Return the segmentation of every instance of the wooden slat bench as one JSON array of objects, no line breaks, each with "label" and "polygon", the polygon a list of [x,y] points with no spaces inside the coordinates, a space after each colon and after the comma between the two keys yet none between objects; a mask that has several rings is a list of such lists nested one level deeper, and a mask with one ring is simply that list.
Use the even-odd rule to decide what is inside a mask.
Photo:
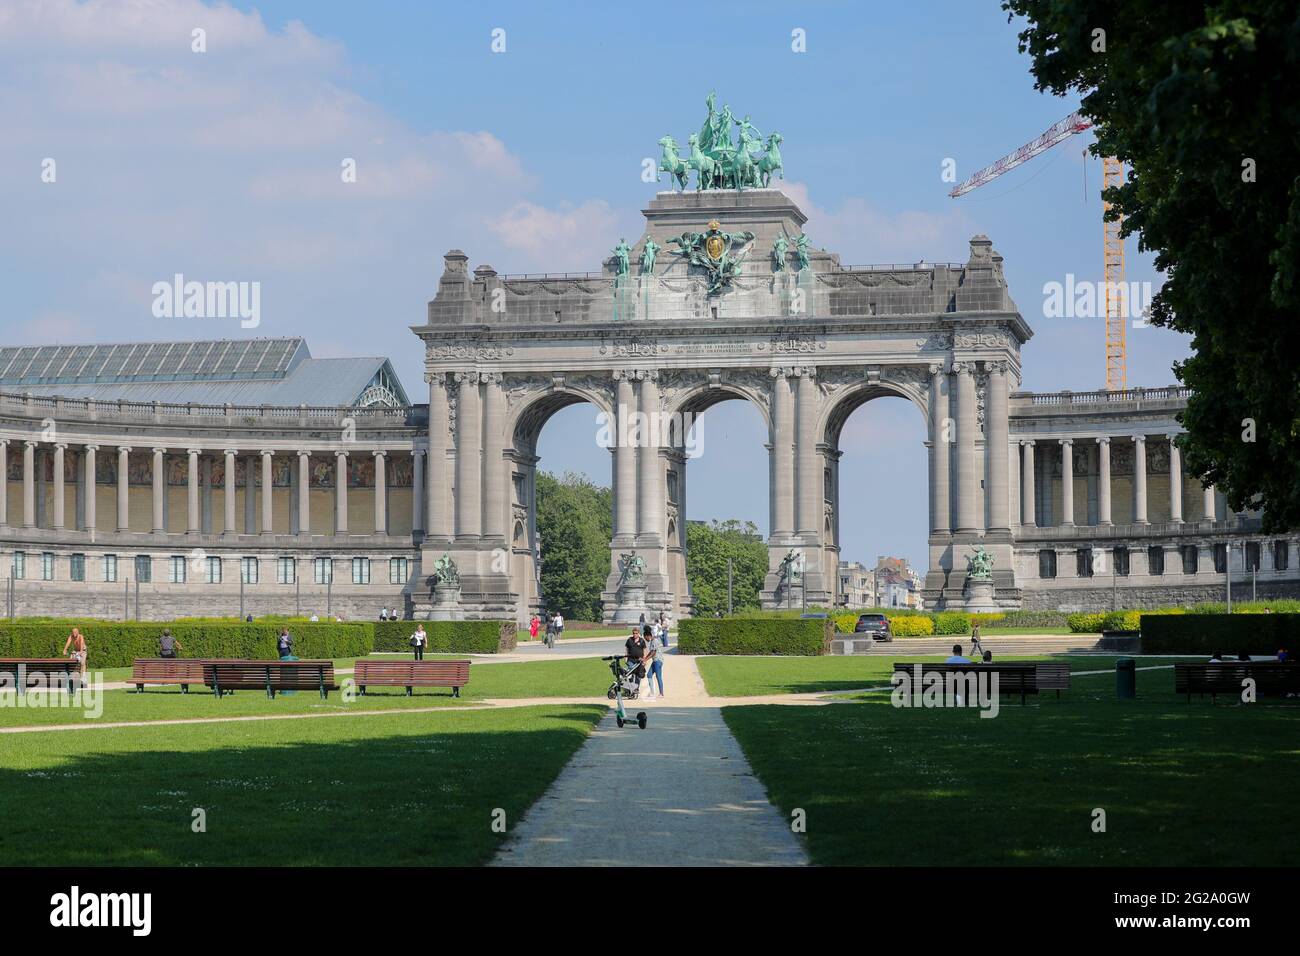
[{"label": "wooden slat bench", "polygon": [[0,675],[13,675],[6,683],[16,687],[18,695],[24,695],[30,681],[37,676],[44,678],[45,686],[50,686],[55,675],[59,678],[59,682],[71,692],[73,684],[73,678],[80,673],[80,663],[70,658],[61,657],[57,658],[0,658]]},{"label": "wooden slat bench", "polygon": [[365,696],[367,685],[405,687],[407,696],[411,696],[415,686],[434,687],[452,687],[452,697],[460,697],[460,688],[468,683],[470,664],[469,660],[384,660],[380,661],[358,660],[355,665],[354,678],[361,694]]},{"label": "wooden slat bench", "polygon": [[210,659],[202,661],[203,681],[219,697],[237,689],[264,689],[268,697],[273,698],[278,691],[291,690],[318,690],[322,698],[328,698],[328,691],[339,689],[335,683],[333,662],[329,660],[305,660],[289,661],[283,660]]},{"label": "wooden slat bench", "polygon": [[926,674],[935,673],[943,676],[944,700],[947,701],[947,674],[966,674],[997,673],[999,694],[1019,694],[1023,706],[1027,694],[1037,694],[1039,690],[1037,666],[1033,663],[1009,664],[1000,663],[982,664],[947,664],[931,662],[895,662],[893,666],[895,673],[902,671],[914,674],[914,668],[920,667],[923,681]]},{"label": "wooden slat bench", "polygon": [[1037,662],[1035,665],[1038,691],[1055,690],[1059,700],[1061,690],[1069,690],[1071,674],[1070,664],[1063,662]]},{"label": "wooden slat bench", "polygon": [[1243,689],[1243,681],[1249,678],[1254,680],[1256,693],[1260,696],[1283,696],[1287,694],[1300,694],[1300,664],[1271,661],[1244,662],[1206,663],[1175,663],[1175,693],[1186,694],[1189,701],[1193,693],[1201,695],[1210,694],[1213,702],[1219,693],[1238,697]]},{"label": "wooden slat bench", "polygon": [[134,659],[133,664],[131,682],[135,684],[138,692],[143,692],[145,684],[166,685],[179,684],[183,693],[188,693],[189,684],[204,684],[203,661],[196,659],[155,658],[151,659]]}]

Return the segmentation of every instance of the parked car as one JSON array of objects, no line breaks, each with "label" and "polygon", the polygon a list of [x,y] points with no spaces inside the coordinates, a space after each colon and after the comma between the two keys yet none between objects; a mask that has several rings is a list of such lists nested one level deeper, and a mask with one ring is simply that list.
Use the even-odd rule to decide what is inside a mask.
[{"label": "parked car", "polygon": [[862,633],[870,633],[875,641],[892,641],[892,634],[888,618],[883,613],[868,613],[859,615],[854,630],[855,634]]}]

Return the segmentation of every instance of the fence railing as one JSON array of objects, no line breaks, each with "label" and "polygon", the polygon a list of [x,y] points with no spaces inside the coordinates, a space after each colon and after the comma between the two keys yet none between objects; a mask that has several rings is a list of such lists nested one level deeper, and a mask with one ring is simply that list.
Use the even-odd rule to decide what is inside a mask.
[{"label": "fence railing", "polygon": [[316,422],[334,423],[349,417],[358,425],[415,425],[427,422],[427,406],[311,406],[303,404],[295,406],[147,402],[74,398],[27,393],[23,394],[0,392],[0,411],[59,419],[164,421],[187,420],[195,424],[291,424],[304,425]]}]

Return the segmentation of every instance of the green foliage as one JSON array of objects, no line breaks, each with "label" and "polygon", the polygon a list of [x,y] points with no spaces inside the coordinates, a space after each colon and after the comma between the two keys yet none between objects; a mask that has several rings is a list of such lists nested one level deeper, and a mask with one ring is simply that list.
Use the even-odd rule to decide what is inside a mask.
[{"label": "green foliage", "polygon": [[687,522],[687,576],[695,602],[695,615],[703,617],[727,612],[727,558],[732,559],[732,607],[735,612],[757,610],[760,606],[760,593],[768,566],[768,550],[754,523],[732,520],[715,522]]},{"label": "green foliage", "polygon": [[[181,646],[180,658],[228,658],[275,659],[279,625],[239,623],[110,622],[85,619],[74,623],[28,623],[0,626],[0,657],[60,657],[71,626],[78,626],[87,640],[89,668],[129,667],[136,657],[156,657],[159,649],[158,638],[164,628],[169,628]],[[353,657],[370,653],[374,636],[369,622],[347,623],[323,622],[296,624],[290,628],[295,656],[302,658],[325,659]]]},{"label": "green foliage", "polygon": [[1300,652],[1300,614],[1241,615],[1190,614],[1174,615],[1142,613],[1141,618],[1141,645],[1143,654],[1205,654],[1222,653],[1233,657],[1242,652],[1257,655],[1273,655],[1280,649],[1288,649],[1293,656]]},{"label": "green foliage", "polygon": [[[433,653],[455,653],[490,654],[514,650],[517,639],[517,626],[514,622],[500,621],[428,621],[423,623],[429,642],[426,651]],[[411,651],[409,640],[416,628],[417,622],[400,621],[396,622],[374,622],[374,650],[384,652]]]},{"label": "green foliage", "polygon": [[971,630],[971,615],[960,612],[941,612],[933,616],[934,626],[934,633],[938,635],[962,635],[969,634]]},{"label": "green foliage", "polygon": [[890,618],[891,631],[895,637],[909,637],[926,636],[934,634],[934,621],[931,617],[920,615],[907,615]]},{"label": "green foliage", "polygon": [[1004,627],[1027,628],[1039,627],[1048,628],[1058,628],[1067,626],[1067,613],[1059,611],[1037,610],[1020,610],[1005,612],[997,626]]},{"label": "green foliage", "polygon": [[[1140,235],[1140,249],[1156,251],[1155,266],[1166,278],[1150,307],[1152,322],[1191,335],[1192,357],[1173,368],[1192,394],[1180,419],[1188,432],[1180,441],[1187,471],[1224,491],[1231,508],[1262,507],[1266,531],[1300,526],[1300,486],[1294,466],[1300,455],[1300,369],[1294,360],[1300,343],[1300,178],[1295,175],[1296,144],[1300,141],[1300,40],[1294,0],[1219,0],[1212,4],[1132,0],[1120,4],[1089,0],[1004,0],[1004,9],[1029,21],[1020,38],[1021,51],[1030,53],[1037,87],[1061,95],[1084,94],[1080,110],[1095,121],[1094,155],[1118,157],[1131,170],[1125,184],[1108,192],[1109,218],[1124,217],[1124,232]],[[1106,52],[1096,50],[1097,30],[1105,31]]]},{"label": "green foliage", "polygon": [[595,622],[601,619],[601,593],[610,570],[609,546],[612,535],[612,494],[610,489],[597,486],[581,475],[567,473],[561,478],[540,471],[536,477],[537,526],[541,544],[541,590],[546,611],[560,611],[566,619]]},{"label": "green foliage", "polygon": [[689,654],[815,656],[829,652],[834,626],[829,618],[798,618],[763,616],[713,618],[695,617],[679,622],[678,647],[680,653]]}]

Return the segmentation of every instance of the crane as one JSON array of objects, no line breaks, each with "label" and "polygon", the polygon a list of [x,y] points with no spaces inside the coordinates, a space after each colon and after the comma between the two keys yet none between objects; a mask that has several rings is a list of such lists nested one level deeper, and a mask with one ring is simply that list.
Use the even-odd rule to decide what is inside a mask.
[{"label": "crane", "polygon": [[[1121,236],[1122,219],[1107,221],[1103,216],[1103,267],[1105,310],[1105,337],[1106,391],[1125,390],[1127,355],[1124,294],[1125,286],[1124,244]],[[1050,127],[1038,137],[976,173],[952,189],[948,196],[957,198],[991,181],[1073,136],[1092,128],[1092,122],[1077,111]],[[1103,157],[1103,190],[1123,183],[1123,164],[1114,157]],[[1103,202],[1103,212],[1109,212],[1111,203]]]}]

